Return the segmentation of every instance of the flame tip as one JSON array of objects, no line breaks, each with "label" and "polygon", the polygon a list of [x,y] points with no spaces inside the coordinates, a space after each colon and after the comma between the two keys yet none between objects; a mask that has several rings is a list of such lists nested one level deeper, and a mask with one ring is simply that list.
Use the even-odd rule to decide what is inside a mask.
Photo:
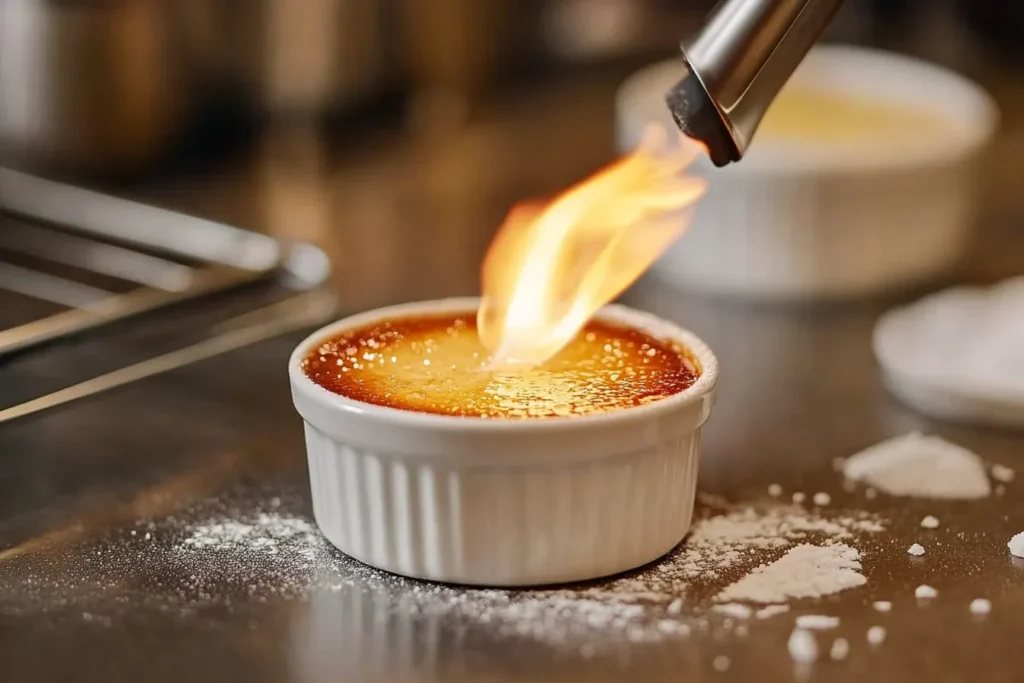
[{"label": "flame tip", "polygon": [[667,144],[668,130],[658,125],[646,128],[643,142],[636,151],[619,159],[545,203],[532,199],[513,205],[486,254],[482,271],[484,298],[478,317],[479,336],[494,358],[516,359],[519,364],[540,364],[565,347],[597,310],[640,277],[686,228],[685,214],[706,190],[707,182],[683,172],[696,158],[702,146],[686,144],[680,132],[682,145]]}]

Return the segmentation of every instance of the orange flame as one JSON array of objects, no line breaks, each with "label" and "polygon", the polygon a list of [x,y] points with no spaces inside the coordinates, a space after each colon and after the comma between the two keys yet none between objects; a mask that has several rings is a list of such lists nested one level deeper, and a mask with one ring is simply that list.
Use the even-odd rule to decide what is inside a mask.
[{"label": "orange flame", "polygon": [[541,364],[569,343],[598,309],[626,290],[685,230],[689,223],[689,211],[705,191],[705,182],[683,173],[699,152],[696,144],[685,140],[681,145],[666,145],[666,131],[659,127],[648,130],[641,148],[565,192],[549,203],[524,203],[513,208],[491,244],[482,268],[483,299],[477,316],[480,339],[492,354],[492,365]]}]

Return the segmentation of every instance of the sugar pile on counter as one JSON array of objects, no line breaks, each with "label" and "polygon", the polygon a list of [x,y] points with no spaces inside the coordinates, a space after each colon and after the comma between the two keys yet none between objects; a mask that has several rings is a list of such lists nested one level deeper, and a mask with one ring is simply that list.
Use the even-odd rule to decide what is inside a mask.
[{"label": "sugar pile on counter", "polygon": [[1024,531],[1013,536],[1007,544],[1010,552],[1014,556],[1020,558],[1024,558]]},{"label": "sugar pile on counter", "polygon": [[[686,637],[695,628],[706,628],[709,619],[746,620],[755,614],[749,607],[721,600],[706,613],[700,605],[730,584],[739,599],[747,602],[782,603],[793,597],[828,594],[842,587],[863,584],[856,551],[839,541],[849,541],[884,528],[875,518],[860,514],[824,518],[795,508],[727,509],[695,521],[689,538],[668,556],[635,574],[587,588],[520,591],[465,589],[428,585],[392,577],[381,583],[378,572],[364,568],[355,576],[347,571],[332,579],[337,590],[375,590],[378,585],[384,590],[383,601],[414,608],[420,615],[435,615],[486,624],[497,631],[539,640],[551,645],[596,647],[607,641],[655,642]],[[766,582],[753,586],[741,583],[747,573],[781,555],[789,568],[785,576],[769,573]],[[788,605],[772,604],[755,613],[759,619],[788,611]],[[782,587],[770,586],[773,575]],[[811,542],[833,545],[813,546]]]},{"label": "sugar pile on counter", "polygon": [[986,497],[992,492],[983,461],[979,456],[970,451],[936,436],[925,436],[918,433],[910,433],[872,446],[846,459],[843,464],[843,473],[847,478],[863,482],[892,495],[940,499],[977,499]]},{"label": "sugar pile on counter", "polygon": [[743,601],[758,603],[781,603],[796,598],[821,597],[866,584],[866,579],[861,573],[860,555],[857,550],[843,543],[836,543],[831,545],[821,546],[802,544],[791,549],[779,560],[759,567],[721,592],[716,599]]},{"label": "sugar pile on counter", "polygon": [[[790,609],[784,602],[800,596],[825,595],[866,581],[858,571],[857,551],[840,542],[883,530],[877,519],[864,515],[850,515],[827,519],[792,508],[760,510],[749,509],[729,510],[696,521],[687,540],[667,557],[634,575],[581,591],[567,590],[539,591],[455,591],[454,601],[460,614],[550,642],[617,631],[636,642],[647,642],[688,635],[696,614],[690,609],[683,615],[682,604],[692,596],[699,601],[701,594],[714,595],[715,586],[731,585],[737,601],[769,604],[755,613],[747,606],[724,598],[728,594],[721,591],[710,613],[730,619],[767,618]],[[762,561],[790,548],[782,574],[769,573],[765,582],[754,585],[742,584],[743,578]],[[446,610],[452,606],[447,599],[431,608]],[[800,544],[811,539],[832,545],[817,546]],[[838,564],[827,559],[841,557]],[[812,548],[811,553],[797,548]]]},{"label": "sugar pile on counter", "polygon": [[611,584],[623,588],[632,585],[636,591],[651,592],[653,588],[685,584],[695,579],[705,582],[722,576],[735,565],[756,565],[756,551],[780,550],[812,538],[819,538],[830,542],[854,538],[856,534],[867,534],[882,531],[883,527],[876,519],[866,515],[842,516],[828,519],[793,508],[775,508],[764,511],[748,508],[727,512],[696,521],[686,541],[677,551],[642,574],[643,579],[624,579]]}]

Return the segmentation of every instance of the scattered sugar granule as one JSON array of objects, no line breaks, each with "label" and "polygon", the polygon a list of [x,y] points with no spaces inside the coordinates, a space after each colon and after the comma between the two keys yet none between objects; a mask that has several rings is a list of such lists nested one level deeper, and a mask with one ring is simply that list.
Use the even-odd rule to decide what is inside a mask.
[{"label": "scattered sugar granule", "polygon": [[778,484],[772,484],[768,485],[768,492],[770,496],[775,498],[779,497],[782,493],[782,487]]},{"label": "scattered sugar granule", "polygon": [[804,502],[806,498],[805,494],[801,492],[797,492],[792,495],[792,500],[794,504],[800,504]]},{"label": "scattered sugar granule", "polygon": [[728,657],[723,655],[718,655],[713,661],[713,668],[718,672],[723,673],[727,671],[730,667],[730,661]]},{"label": "scattered sugar granule", "polygon": [[717,612],[729,617],[740,619],[749,619],[752,615],[753,611],[749,606],[738,603],[728,603],[730,604],[715,605],[712,609]]},{"label": "scattered sugar granule", "polygon": [[967,449],[935,436],[925,436],[919,433],[909,433],[874,445],[848,458],[844,464],[843,473],[848,478],[867,483],[891,495],[941,499],[977,499],[987,497],[992,490],[981,458]]},{"label": "scattered sugar granule", "polygon": [[907,550],[908,554],[915,556],[920,556],[926,553],[924,547],[917,543],[913,543]]},{"label": "scattered sugar granule", "polygon": [[1002,483],[1010,483],[1015,478],[1015,471],[1012,469],[1002,465],[996,464],[991,467],[991,474],[993,479]]},{"label": "scattered sugar granule", "polygon": [[826,630],[838,627],[841,620],[837,617],[822,615],[802,615],[796,618],[796,627],[809,630]]},{"label": "scattered sugar granule", "polygon": [[810,663],[816,661],[818,654],[818,647],[814,634],[807,630],[796,628],[792,633],[788,641],[787,647],[792,660],[799,663]]},{"label": "scattered sugar granule", "polygon": [[977,616],[987,615],[991,610],[991,602],[986,599],[979,598],[972,601],[969,608],[971,613]]},{"label": "scattered sugar granule", "polygon": [[1007,544],[1010,552],[1014,556],[1020,558],[1024,558],[1024,531],[1013,536]]},{"label": "scattered sugar granule", "polygon": [[824,492],[818,492],[813,497],[813,501],[815,505],[820,507],[827,506],[831,502],[831,498],[829,494]]},{"label": "scattered sugar granule", "polygon": [[690,632],[690,627],[687,625],[678,621],[666,619],[658,622],[657,627],[658,631],[664,635],[684,637],[688,636]]},{"label": "scattered sugar granule", "polygon": [[780,603],[796,598],[825,596],[865,584],[867,579],[861,574],[860,554],[857,550],[843,543],[836,543],[828,546],[817,546],[806,544],[796,545],[777,561],[756,568],[749,574],[724,589],[716,599],[722,602],[750,602],[763,604]]},{"label": "scattered sugar granule", "polygon": [[926,585],[920,585],[915,590],[915,597],[919,599],[931,599],[937,597],[938,591],[933,587]]},{"label": "scattered sugar granule", "polygon": [[871,626],[867,632],[867,639],[870,644],[874,646],[882,645],[886,637],[886,629],[881,626]]},{"label": "scattered sugar granule", "polygon": [[683,605],[683,600],[677,598],[670,603],[666,609],[666,612],[671,615],[677,615],[681,613]]},{"label": "scattered sugar granule", "polygon": [[757,611],[755,616],[759,619],[764,619],[788,612],[790,609],[789,605],[769,605]]},{"label": "scattered sugar granule", "polygon": [[891,611],[892,605],[891,601],[875,601],[873,604],[874,609],[879,612],[886,613]]},{"label": "scattered sugar granule", "polygon": [[253,519],[243,521],[228,519],[214,521],[193,528],[191,534],[177,548],[180,553],[192,549],[205,549],[217,551],[234,551],[245,549],[271,554],[276,554],[280,543],[296,540],[313,540],[316,535],[315,527],[308,521],[302,518],[282,516],[276,513],[261,513]]},{"label": "scattered sugar granule", "polygon": [[835,661],[840,661],[845,659],[849,652],[849,642],[844,638],[838,638],[833,641],[830,651],[830,658]]},{"label": "scattered sugar granule", "polygon": [[935,517],[931,515],[928,515],[921,520],[920,525],[923,528],[930,529],[934,529],[938,528],[939,524],[939,520]]}]

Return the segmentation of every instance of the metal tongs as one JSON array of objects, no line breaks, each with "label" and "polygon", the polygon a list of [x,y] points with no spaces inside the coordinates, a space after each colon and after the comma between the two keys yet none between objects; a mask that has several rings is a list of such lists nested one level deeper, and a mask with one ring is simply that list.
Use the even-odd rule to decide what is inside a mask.
[{"label": "metal tongs", "polygon": [[15,353],[35,353],[38,346],[174,303],[190,302],[210,294],[265,280],[285,291],[285,299],[214,324],[205,339],[0,410],[1,424],[198,362],[280,335],[322,323],[336,311],[336,298],[324,286],[330,273],[330,262],[320,249],[308,243],[285,244],[265,235],[109,196],[0,168],[0,216],[10,221],[0,227],[0,248],[131,283],[134,287],[119,294],[0,260],[0,288],[64,307],[58,313],[0,331],[0,364]]}]

